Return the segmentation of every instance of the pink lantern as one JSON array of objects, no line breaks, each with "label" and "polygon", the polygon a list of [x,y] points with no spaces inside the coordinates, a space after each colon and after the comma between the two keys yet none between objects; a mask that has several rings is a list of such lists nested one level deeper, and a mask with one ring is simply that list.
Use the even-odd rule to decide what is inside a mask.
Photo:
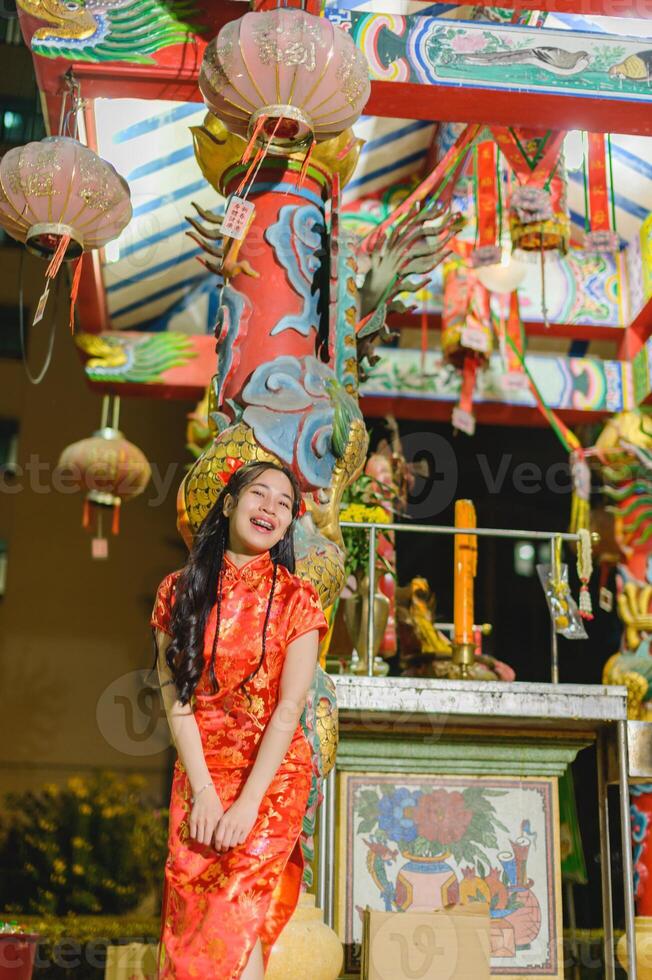
[{"label": "pink lantern", "polygon": [[370,87],[367,62],[348,34],[328,21],[295,8],[280,8],[270,11],[249,13],[225,25],[206,48],[199,78],[199,86],[207,106],[232,132],[281,152],[292,152],[338,135],[356,121],[369,97]]},{"label": "pink lantern", "polygon": [[128,185],[112,166],[84,145],[69,137],[55,136],[9,150],[0,161],[0,224],[11,236],[24,243],[33,253],[48,257],[60,251],[64,260],[76,258],[84,251],[101,247],[119,235],[129,222],[132,212]]}]

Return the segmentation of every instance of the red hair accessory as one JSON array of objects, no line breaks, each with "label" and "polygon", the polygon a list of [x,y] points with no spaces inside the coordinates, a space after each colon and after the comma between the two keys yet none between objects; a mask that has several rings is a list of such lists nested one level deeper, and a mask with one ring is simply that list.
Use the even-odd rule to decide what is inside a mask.
[{"label": "red hair accessory", "polygon": [[306,512],[306,505],[304,500],[301,495],[299,498],[299,503],[297,515],[297,518],[300,518],[304,516]]},{"label": "red hair accessory", "polygon": [[244,465],[245,460],[229,456],[226,456],[223,461],[223,465],[221,469],[217,471],[226,485],[236,471]]}]

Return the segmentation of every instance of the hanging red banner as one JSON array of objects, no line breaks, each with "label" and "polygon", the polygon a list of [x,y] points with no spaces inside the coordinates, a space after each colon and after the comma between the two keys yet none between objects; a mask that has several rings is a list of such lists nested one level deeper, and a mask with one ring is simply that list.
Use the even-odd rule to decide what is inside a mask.
[{"label": "hanging red banner", "polygon": [[618,251],[619,237],[611,226],[609,192],[607,171],[606,136],[601,133],[588,133],[588,186],[590,231],[586,234],[585,245],[586,250],[596,252]]},{"label": "hanging red banner", "polygon": [[523,374],[522,360],[525,355],[523,344],[523,326],[521,322],[521,312],[518,301],[518,294],[515,289],[509,296],[509,314],[505,328],[505,334],[512,342],[506,344],[505,357],[507,364],[507,370],[512,374]]},{"label": "hanging red banner", "polygon": [[479,144],[477,148],[477,208],[478,242],[479,246],[494,246],[496,242],[496,223],[497,201],[496,178],[496,144],[492,141],[486,141]]},{"label": "hanging red banner", "polygon": [[590,219],[591,231],[601,231],[610,230],[608,189],[607,184],[605,137],[603,133],[588,133],[589,189]]}]

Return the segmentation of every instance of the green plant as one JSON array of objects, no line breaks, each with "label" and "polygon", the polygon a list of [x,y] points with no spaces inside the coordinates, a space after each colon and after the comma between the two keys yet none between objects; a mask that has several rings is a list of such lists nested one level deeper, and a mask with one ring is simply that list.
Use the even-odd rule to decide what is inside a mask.
[{"label": "green plant", "polygon": [[116,914],[133,910],[162,878],[166,849],[167,813],[149,804],[144,793],[145,780],[138,776],[122,777],[103,771],[88,779],[73,777],[62,787],[49,783],[41,791],[7,795],[7,815],[0,848],[0,901],[7,912],[21,914],[60,915],[72,912]]}]

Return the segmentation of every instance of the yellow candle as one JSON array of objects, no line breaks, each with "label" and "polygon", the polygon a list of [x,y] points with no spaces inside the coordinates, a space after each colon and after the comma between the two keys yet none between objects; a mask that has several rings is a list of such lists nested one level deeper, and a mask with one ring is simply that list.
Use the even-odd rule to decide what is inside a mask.
[{"label": "yellow candle", "polygon": [[[474,579],[477,568],[477,536],[458,534],[455,538],[454,561],[454,639],[456,644],[473,644],[474,594],[473,596]],[[460,528],[473,528],[477,526],[475,508],[471,500],[457,500],[455,504],[455,527]]]}]

